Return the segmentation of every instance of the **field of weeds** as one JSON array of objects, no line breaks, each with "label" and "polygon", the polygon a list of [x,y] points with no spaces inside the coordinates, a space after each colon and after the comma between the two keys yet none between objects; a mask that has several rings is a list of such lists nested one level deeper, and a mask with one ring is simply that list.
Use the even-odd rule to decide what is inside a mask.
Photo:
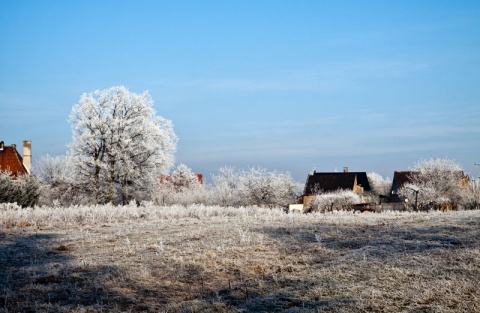
[{"label": "field of weeds", "polygon": [[0,205],[0,312],[350,312],[480,312],[480,211],[456,211],[452,212],[356,214],[350,212],[298,215],[270,209],[208,207],[197,205],[186,207],[127,206],[121,207],[104,206],[86,207],[21,209],[13,205]]}]

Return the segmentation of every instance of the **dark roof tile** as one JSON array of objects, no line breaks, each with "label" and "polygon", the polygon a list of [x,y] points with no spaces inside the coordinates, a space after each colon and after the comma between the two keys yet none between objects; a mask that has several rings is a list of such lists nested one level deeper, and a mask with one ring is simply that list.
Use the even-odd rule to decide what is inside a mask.
[{"label": "dark roof tile", "polygon": [[307,179],[305,186],[304,193],[305,195],[309,195],[313,194],[317,191],[321,190],[325,192],[331,191],[335,191],[340,189],[353,190],[355,183],[355,177],[357,180],[357,185],[361,185],[366,192],[371,191],[367,176],[365,172],[314,172],[314,174],[310,174]]}]

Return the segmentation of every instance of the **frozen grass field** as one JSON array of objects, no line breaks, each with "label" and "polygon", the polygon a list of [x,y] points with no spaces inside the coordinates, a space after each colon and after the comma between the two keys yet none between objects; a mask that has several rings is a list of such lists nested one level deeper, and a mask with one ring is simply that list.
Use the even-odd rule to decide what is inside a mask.
[{"label": "frozen grass field", "polygon": [[480,211],[456,211],[452,212],[357,214],[346,212],[301,215],[287,214],[279,210],[196,206],[182,207],[130,206],[118,207],[106,206],[86,207],[19,209],[11,205],[1,205],[0,210],[0,312],[336,312],[480,312]]}]

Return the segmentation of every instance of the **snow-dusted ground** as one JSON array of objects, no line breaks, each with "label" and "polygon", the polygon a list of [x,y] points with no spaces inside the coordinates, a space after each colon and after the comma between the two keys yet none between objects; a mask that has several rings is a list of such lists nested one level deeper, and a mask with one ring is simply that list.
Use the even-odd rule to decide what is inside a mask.
[{"label": "snow-dusted ground", "polygon": [[308,214],[286,214],[281,209],[241,208],[196,205],[160,207],[147,204],[116,207],[107,205],[82,207],[21,209],[12,205],[0,205],[0,311],[129,311],[158,311],[181,312],[191,311],[268,312],[276,311],[293,312],[327,311],[348,312],[374,311],[391,312],[480,312],[480,247],[480,211],[465,211],[417,213],[389,212],[379,214],[343,212]]}]

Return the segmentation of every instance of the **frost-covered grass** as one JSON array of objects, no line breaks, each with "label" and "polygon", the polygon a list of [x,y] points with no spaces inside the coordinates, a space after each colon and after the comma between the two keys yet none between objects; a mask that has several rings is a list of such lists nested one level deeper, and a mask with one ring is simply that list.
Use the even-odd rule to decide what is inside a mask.
[{"label": "frost-covered grass", "polygon": [[231,217],[248,218],[252,216],[266,218],[270,218],[286,216],[286,213],[279,209],[266,209],[255,207],[229,207],[196,205],[184,206],[180,205],[164,206],[155,206],[149,203],[139,206],[133,204],[125,206],[102,205],[90,206],[58,207],[39,207],[22,209],[14,204],[0,204],[0,225],[9,228],[15,227],[30,226],[41,227],[45,229],[52,228],[109,223],[120,223],[133,222],[139,220],[145,221],[150,220],[167,220],[185,218],[192,218],[203,219],[213,217]]},{"label": "frost-covered grass", "polygon": [[0,312],[37,311],[62,312],[122,312],[126,311],[167,312],[372,312],[480,312],[480,246],[480,211],[465,211],[417,213],[389,212],[378,214],[357,214],[346,212],[307,214],[286,214],[281,209],[231,208],[201,205],[161,207],[148,205],[116,207],[110,206],[20,209],[12,205],[0,205]]}]

